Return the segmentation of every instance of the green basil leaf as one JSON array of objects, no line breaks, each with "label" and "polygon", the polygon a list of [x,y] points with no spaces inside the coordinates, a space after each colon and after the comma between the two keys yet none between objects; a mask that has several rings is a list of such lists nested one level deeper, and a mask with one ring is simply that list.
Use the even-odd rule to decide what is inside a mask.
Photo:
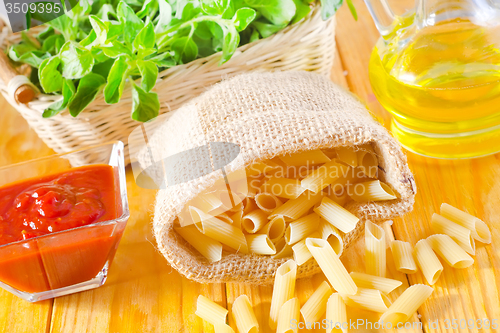
[{"label": "green basil leaf", "polygon": [[106,56],[110,57],[111,58],[116,58],[123,55],[127,55],[131,56],[131,51],[122,43],[118,41],[115,41],[102,46],[100,48]]},{"label": "green basil leaf", "polygon": [[63,36],[58,34],[54,34],[45,39],[42,45],[42,51],[47,52],[54,53],[58,53],[57,48],[59,45],[59,48],[63,45],[65,41]]},{"label": "green basil leaf", "polygon": [[102,76],[94,73],[89,73],[80,80],[78,86],[76,93],[73,99],[69,102],[68,107],[70,114],[74,117],[78,116],[95,98],[106,81]]},{"label": "green basil leaf", "polygon": [[262,37],[262,38],[266,38],[272,35],[285,28],[287,26],[285,25],[279,26],[271,24],[260,22],[255,20],[252,24],[258,31]]},{"label": "green basil leaf", "polygon": [[159,7],[158,0],[145,0],[143,4],[141,9],[138,13],[137,11],[137,16],[142,19],[147,15],[151,18],[155,17],[157,12],[158,12]]},{"label": "green basil leaf", "polygon": [[178,63],[187,63],[191,61],[195,60],[198,54],[198,49],[196,44],[190,37],[184,36],[186,37],[181,37],[176,40],[171,46],[171,50],[175,51],[175,58]]},{"label": "green basil leaf", "polygon": [[172,19],[172,8],[170,4],[165,0],[158,0],[159,6],[159,18],[155,28],[155,33],[159,33],[164,32],[167,28]]},{"label": "green basil leaf", "polygon": [[336,13],[336,11],[340,8],[343,3],[344,0],[320,0],[321,6],[321,10],[322,20],[326,20]]},{"label": "green basil leaf", "polygon": [[46,26],[48,27],[37,35],[37,38],[40,43],[43,43],[45,39],[46,39],[51,36],[54,35],[54,30],[52,27],[48,26]]},{"label": "green basil leaf", "polygon": [[60,56],[62,67],[62,74],[64,78],[71,79],[77,79],[81,78],[90,73],[94,64],[94,58],[91,52],[77,43],[71,41],[67,41],[63,46],[59,54]]},{"label": "green basil leaf", "polygon": [[46,93],[50,93],[62,90],[63,79],[62,74],[58,71],[58,67],[61,62],[58,56],[53,56],[53,57],[46,59],[40,64],[39,69],[39,78],[40,84],[43,89]]},{"label": "green basil leaf", "polygon": [[107,35],[107,39],[108,41],[113,40],[122,36],[123,34],[123,26],[121,22],[112,20],[113,21],[109,21],[105,22],[106,25],[108,30]]},{"label": "green basil leaf", "polygon": [[201,9],[199,5],[199,1],[193,0],[177,0],[177,7],[176,11],[175,18],[179,19],[185,22],[190,20],[194,18],[196,16],[201,13]]},{"label": "green basil leaf", "polygon": [[[153,25],[150,21],[137,35],[133,42],[134,51],[138,52],[138,58],[142,58],[150,54],[146,54],[150,49],[154,49],[155,43],[155,34]],[[141,52],[141,51],[149,50],[146,52]]]},{"label": "green basil leaf", "polygon": [[[109,58],[103,55],[102,56],[102,58],[106,58],[106,60],[102,60],[104,61],[98,63],[93,66],[92,72],[100,75],[106,78],[108,76],[115,59]],[[102,51],[98,51],[101,53],[102,54]]]},{"label": "green basil leaf", "polygon": [[262,15],[272,23],[275,25],[286,25],[290,23],[296,12],[296,8],[293,0],[245,0],[246,4],[253,8],[259,10]]},{"label": "green basil leaf", "polygon": [[207,14],[216,16],[217,15],[221,15],[228,9],[229,5],[229,0],[200,0],[202,10]]},{"label": "green basil leaf", "polygon": [[171,51],[172,52],[165,52],[159,55],[157,55],[148,59],[150,61],[151,61],[159,67],[163,67],[168,68],[175,66],[177,64],[175,60],[175,52]]},{"label": "green basil leaf", "polygon": [[291,24],[294,24],[300,21],[308,15],[311,10],[311,7],[303,2],[302,0],[293,0],[295,4],[296,8],[296,13],[292,20]]},{"label": "green basil leaf", "polygon": [[84,47],[86,47],[93,44],[94,42],[97,38],[96,32],[93,29],[84,39],[79,42],[80,45]]},{"label": "green basil leaf", "polygon": [[21,37],[21,38],[24,43],[24,44],[29,45],[35,49],[36,50],[40,49],[40,45],[38,41],[33,39],[29,36],[23,31],[22,30]]},{"label": "green basil leaf", "polygon": [[62,99],[52,104],[46,109],[44,110],[43,114],[43,118],[47,118],[52,117],[56,115],[61,111],[65,109],[68,104],[72,99],[75,95],[75,88],[74,84],[72,80],[64,79],[63,83],[62,92]]},{"label": "green basil leaf", "polygon": [[38,68],[44,60],[51,57],[50,53],[41,51],[32,51],[34,52],[23,54],[20,58],[19,56],[19,61],[30,65],[33,67]]},{"label": "green basil leaf", "polygon": [[[112,6],[114,5],[103,3],[105,4],[100,4],[98,11],[96,15],[102,20],[106,22],[107,21],[111,20],[111,16],[116,18],[116,12],[115,7]],[[92,4],[94,5],[97,1]]]},{"label": "green basil leaf", "polygon": [[124,40],[131,45],[137,35],[144,27],[144,22],[134,13],[133,9],[129,6],[122,0],[119,4],[117,10],[117,15],[119,19],[123,26]]},{"label": "green basil leaf", "polygon": [[158,76],[158,68],[151,60],[145,61],[141,60],[137,60],[137,65],[141,74],[142,78],[141,83],[141,87],[147,92],[151,91],[151,89],[155,86]]},{"label": "green basil leaf", "polygon": [[254,29],[253,28],[249,41],[249,43],[251,43],[260,39],[260,36],[258,30]]},{"label": "green basil leaf", "polygon": [[222,56],[219,62],[219,66],[220,65],[228,61],[232,56],[236,50],[239,44],[240,36],[234,25],[230,24],[231,25],[220,24],[221,29],[222,27],[224,38],[223,36]]},{"label": "green basil leaf", "polygon": [[[246,8],[242,8],[238,9],[232,19],[234,23],[237,30],[237,31],[241,31],[245,30],[248,25],[255,19],[256,15],[256,11],[253,9],[245,7]],[[295,0],[298,1],[302,1],[300,0]]]},{"label": "green basil leaf", "polygon": [[160,107],[159,99],[157,94],[153,92],[147,92],[137,85],[133,84],[132,96],[133,98],[133,108],[131,118],[137,121],[144,122],[153,119],[158,116]]},{"label": "green basil leaf", "polygon": [[89,18],[90,23],[96,35],[96,40],[93,42],[100,45],[105,44],[107,39],[108,26],[96,16],[92,14]]},{"label": "green basil leaf", "polygon": [[210,21],[202,21],[197,23],[196,28],[194,32],[194,35],[204,40],[210,40],[213,36],[211,32],[211,28],[209,24],[210,23],[214,23]]},{"label": "green basil leaf", "polygon": [[15,44],[10,47],[8,54],[10,58],[14,61],[19,61],[19,59],[22,55],[30,53],[37,50],[37,49],[30,45],[23,43],[19,44]]},{"label": "green basil leaf", "polygon": [[107,83],[104,89],[104,94],[105,102],[109,104],[115,104],[120,100],[124,87],[126,81],[128,65],[127,63],[127,59],[124,55],[115,60],[107,78]]}]

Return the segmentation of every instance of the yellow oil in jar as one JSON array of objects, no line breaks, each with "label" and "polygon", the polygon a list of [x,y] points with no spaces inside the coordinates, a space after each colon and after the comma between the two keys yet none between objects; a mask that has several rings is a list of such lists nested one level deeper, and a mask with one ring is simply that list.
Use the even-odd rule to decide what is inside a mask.
[{"label": "yellow oil in jar", "polygon": [[405,35],[396,36],[391,40],[380,40],[373,52],[370,62],[370,79],[375,94],[381,103],[393,116],[392,130],[403,146],[417,153],[429,156],[445,158],[465,158],[485,155],[500,151],[500,27],[495,28],[478,26],[468,21],[455,20],[424,28],[408,41],[404,41]]}]

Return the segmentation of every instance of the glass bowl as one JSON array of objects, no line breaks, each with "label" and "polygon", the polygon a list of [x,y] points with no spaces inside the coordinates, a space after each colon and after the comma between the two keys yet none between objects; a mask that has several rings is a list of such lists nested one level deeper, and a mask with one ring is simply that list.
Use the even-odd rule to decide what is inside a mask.
[{"label": "glass bowl", "polygon": [[55,155],[0,168],[0,187],[26,179],[40,177],[69,170],[76,167],[95,164],[106,164],[112,166],[114,172],[116,213],[117,219],[100,222],[11,243],[0,246],[0,287],[28,301],[33,302],[96,288],[104,284],[108,271],[129,217],[129,210],[127,196],[124,157],[124,146],[122,142],[112,142],[63,154]]}]

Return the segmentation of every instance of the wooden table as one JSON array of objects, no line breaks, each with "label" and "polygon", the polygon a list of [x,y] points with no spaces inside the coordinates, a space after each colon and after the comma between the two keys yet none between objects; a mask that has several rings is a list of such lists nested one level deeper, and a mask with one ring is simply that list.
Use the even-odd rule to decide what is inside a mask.
[{"label": "wooden table", "polygon": [[[172,269],[155,248],[150,224],[155,192],[136,187],[130,169],[127,176],[131,216],[105,285],[98,289],[32,304],[0,289],[0,332],[213,332],[213,328],[194,315],[196,298],[202,294],[225,306],[231,304],[236,297],[243,293],[250,297],[259,321],[266,326],[272,292],[271,287],[253,287],[243,284],[223,284],[201,285],[185,279]],[[455,270],[446,267],[440,279],[434,286],[434,293],[410,321],[417,323],[413,328],[401,329],[400,332],[474,332],[478,329],[445,329],[445,320],[500,320],[500,247],[496,241],[500,235],[500,225],[496,224],[500,215],[500,154],[479,159],[462,161],[449,161],[430,159],[408,153],[408,162],[414,173],[418,188],[414,210],[403,218],[395,220],[392,227],[386,223],[386,228],[394,238],[414,243],[430,234],[430,217],[444,201],[466,210],[487,221],[493,235],[493,245],[478,245],[474,265],[469,269]],[[361,97],[382,122],[388,124],[389,117],[374,98],[368,79],[368,60],[372,48],[379,36],[363,3],[354,0],[359,16],[358,22],[354,21],[345,6],[339,12],[336,38],[338,49],[332,80],[346,87]],[[0,166],[53,154],[37,137],[22,118],[1,98],[0,107]],[[364,270],[363,242],[361,238],[347,253],[343,260],[349,270]],[[320,274],[312,278],[298,281],[298,295],[301,302],[306,300],[323,279]],[[410,284],[424,283],[421,273],[405,276],[392,269],[389,259],[389,274],[405,283],[391,296],[392,300]],[[363,318],[373,321],[378,319],[372,312],[349,310],[349,318]],[[409,1],[400,1],[397,6],[408,7]],[[376,329],[361,329],[351,331],[370,332]],[[484,329],[480,332],[492,332],[500,330]]]}]

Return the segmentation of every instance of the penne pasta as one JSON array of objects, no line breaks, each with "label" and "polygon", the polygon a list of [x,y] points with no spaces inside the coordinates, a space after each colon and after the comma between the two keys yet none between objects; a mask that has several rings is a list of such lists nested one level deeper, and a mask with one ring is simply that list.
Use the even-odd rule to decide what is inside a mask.
[{"label": "penne pasta", "polygon": [[320,217],[315,213],[310,214],[290,223],[286,229],[285,233],[285,237],[287,244],[292,245],[303,239],[318,229]]},{"label": "penne pasta", "polygon": [[318,232],[314,232],[306,238],[298,242],[291,247],[293,253],[293,257],[298,266],[299,266],[305,263],[312,258],[312,255],[306,245],[306,242],[307,238],[320,238],[321,236]]},{"label": "penne pasta", "polygon": [[276,249],[274,245],[271,241],[266,234],[253,234],[249,235],[246,235],[246,240],[248,245],[248,249],[250,253],[258,254],[263,255],[271,255],[276,254]]},{"label": "penne pasta", "polygon": [[[218,208],[223,210],[220,213],[231,211],[238,208],[238,206],[242,201],[243,198],[238,195],[237,193],[225,190],[221,190],[217,192],[218,197],[222,204],[222,205]],[[215,213],[214,211],[209,212],[215,215],[220,212]]]},{"label": "penne pasta", "polygon": [[278,157],[288,166],[308,166],[326,163],[330,161],[330,160],[322,151],[318,149],[319,150],[311,150],[291,155],[286,155]]},{"label": "penne pasta", "polygon": [[337,149],[337,155],[339,160],[348,165],[352,167],[357,167],[358,165],[358,157],[356,151],[351,147],[340,147],[338,148]]},{"label": "penne pasta", "polygon": [[474,262],[473,258],[466,253],[460,246],[451,239],[448,235],[436,234],[428,237],[427,240],[434,251],[439,256],[450,266],[454,268],[465,268],[471,266]]},{"label": "penne pasta", "polygon": [[240,333],[259,333],[259,325],[250,302],[248,296],[244,295],[240,295],[233,303],[232,308],[232,314],[239,332]]},{"label": "penne pasta", "polygon": [[334,289],[340,293],[348,295],[354,295],[357,291],[357,287],[337,255],[326,240],[315,238],[306,238],[306,245],[330,283]]},{"label": "penne pasta", "polygon": [[491,242],[491,233],[488,227],[485,222],[476,217],[458,209],[448,204],[442,203],[440,210],[440,214],[444,217],[466,228],[471,231],[472,237],[478,241],[483,243],[490,244]]},{"label": "penne pasta", "polygon": [[255,196],[259,193],[262,186],[267,180],[267,178],[262,176],[260,177],[254,178],[250,178],[247,185],[248,189],[247,197],[251,198],[255,198]]},{"label": "penne pasta", "polygon": [[305,323],[313,323],[318,322],[321,318],[326,312],[327,301],[332,294],[332,290],[327,282],[323,281],[320,285],[309,298],[300,310]]},{"label": "penne pasta", "polygon": [[316,204],[321,201],[324,195],[322,192],[314,193],[307,191],[303,193],[297,198],[290,200],[286,202],[281,206],[274,210],[269,217],[272,219],[277,216],[282,216],[286,219],[290,220],[295,220],[303,216]]},{"label": "penne pasta", "polygon": [[426,239],[421,239],[415,246],[413,250],[413,255],[418,266],[422,272],[428,283],[431,285],[435,284],[439,278],[443,270],[443,267],[436,255],[433,251],[429,243]]},{"label": "penne pasta", "polygon": [[259,231],[266,223],[267,225],[269,213],[261,210],[257,209],[243,216],[241,224],[243,229],[247,232],[250,233],[255,233]]},{"label": "penne pasta", "polygon": [[216,217],[221,220],[225,222],[226,223],[233,224],[233,221],[229,215],[225,213],[222,213],[216,216]]},{"label": "penne pasta", "polygon": [[434,232],[438,234],[445,234],[449,236],[456,242],[468,253],[475,256],[475,243],[470,230],[462,226],[447,219],[440,215],[435,213],[432,217],[431,222],[431,226]]},{"label": "penne pasta", "polygon": [[332,189],[331,191],[332,193],[328,195],[328,197],[339,205],[343,207],[350,199],[350,198],[347,191],[344,190],[341,194],[334,193]]},{"label": "penne pasta", "polygon": [[269,326],[273,329],[277,329],[277,322],[279,314],[279,311],[286,302],[294,297],[295,289],[295,283],[297,271],[297,265],[293,260],[289,260],[281,265],[276,271],[271,302],[269,320]]},{"label": "penne pasta", "polygon": [[193,224],[189,226],[180,228],[175,228],[175,231],[185,240],[192,246],[202,255],[211,262],[216,262],[221,260],[222,256],[222,252],[223,248],[221,243],[201,233]]},{"label": "penne pasta", "polygon": [[358,288],[373,289],[378,290],[384,294],[389,294],[397,288],[402,285],[402,281],[387,278],[378,276],[361,273],[355,272],[351,272],[350,275]]},{"label": "penne pasta", "polygon": [[369,221],[365,222],[365,260],[366,272],[369,274],[384,277],[386,276],[386,248],[385,231],[379,226]]},{"label": "penne pasta", "polygon": [[233,329],[228,325],[225,323],[218,323],[214,325],[214,329],[215,333],[235,333]]},{"label": "penne pasta", "polygon": [[301,186],[315,193],[322,190],[341,177],[349,168],[349,167],[342,164],[335,160],[329,162],[312,171],[308,176],[301,180]]},{"label": "penne pasta", "polygon": [[326,329],[326,333],[347,333],[347,322],[348,324],[346,306],[341,296],[337,293],[333,293],[329,298],[327,302],[326,313],[326,319],[329,324]]},{"label": "penne pasta", "polygon": [[235,250],[244,253],[248,253],[248,249],[245,237],[242,231],[232,225],[228,224],[217,218],[208,215],[194,208],[190,211],[200,222],[195,223],[196,228],[206,236],[207,236],[226,245]]},{"label": "penne pasta", "polygon": [[239,210],[230,216],[231,219],[233,223],[231,224],[235,227],[241,229],[241,223],[243,216],[243,210]]},{"label": "penne pasta", "polygon": [[385,323],[391,323],[394,327],[399,323],[404,323],[409,319],[433,292],[433,288],[422,284],[417,284],[411,286],[404,291],[398,298],[381,317],[380,320]]},{"label": "penne pasta", "polygon": [[360,147],[361,148],[357,153],[358,165],[360,169],[366,175],[371,178],[376,178],[378,174],[378,159],[372,147],[368,144]]},{"label": "penne pasta", "polygon": [[337,155],[337,150],[333,148],[330,148],[326,149],[321,149],[321,150],[328,158],[332,159],[337,158],[338,154]]},{"label": "penne pasta", "polygon": [[390,244],[391,250],[396,268],[399,271],[406,274],[412,274],[417,272],[417,267],[412,254],[412,248],[409,242],[406,242],[397,240],[393,240]]},{"label": "penne pasta", "polygon": [[227,309],[212,301],[203,295],[199,295],[197,299],[197,305],[195,315],[210,323],[214,326],[218,324],[225,324],[228,311]]},{"label": "penne pasta", "polygon": [[377,180],[369,180],[371,181],[362,182],[355,184],[349,194],[352,199],[357,202],[382,201],[393,200],[397,198],[393,190],[386,184]]},{"label": "penne pasta", "polygon": [[189,205],[196,207],[201,210],[207,213],[210,212],[214,212],[214,214],[221,213],[225,211],[220,207],[224,204],[222,202],[216,193],[209,193],[198,196],[191,201]]},{"label": "penne pasta", "polygon": [[277,216],[270,221],[259,230],[259,233],[264,234],[265,234],[269,237],[272,242],[276,242],[281,238],[284,236],[285,232],[286,224],[284,218],[281,216]]},{"label": "penne pasta", "polygon": [[352,307],[362,309],[379,313],[384,313],[389,307],[392,304],[385,294],[381,293],[381,291],[374,289],[358,288],[356,295],[346,295],[345,298],[346,305]]},{"label": "penne pasta", "polygon": [[285,238],[281,238],[275,243],[276,253],[272,258],[277,259],[289,257],[293,256],[293,253],[292,248],[290,245],[286,244]]},{"label": "penne pasta", "polygon": [[295,179],[281,178],[271,177],[262,185],[260,189],[261,193],[270,193],[278,197],[286,199],[295,199],[303,193],[306,189],[300,185],[301,180]]},{"label": "penne pasta", "polygon": [[285,302],[279,311],[276,333],[298,333],[298,325],[293,326],[292,324],[294,320],[297,324],[300,319],[300,306],[298,298],[295,297]]},{"label": "penne pasta", "polygon": [[323,219],[321,217],[318,229],[321,235],[321,238],[327,240],[335,252],[339,257],[342,255],[344,245],[342,237],[338,229]]},{"label": "penne pasta", "polygon": [[314,212],[330,223],[341,231],[347,233],[353,230],[356,226],[360,218],[358,218],[329,198],[325,197],[321,199],[321,203],[318,207],[314,208]]},{"label": "penne pasta", "polygon": [[245,170],[247,179],[248,178],[255,178],[255,177],[265,173],[274,168],[263,162],[255,162],[248,166]]},{"label": "penne pasta", "polygon": [[274,195],[270,193],[260,193],[255,196],[255,201],[259,209],[266,212],[270,213],[274,210],[282,205],[283,203],[279,198]]},{"label": "penne pasta", "polygon": [[243,204],[243,215],[245,215],[257,209],[258,208],[256,204],[254,199],[248,197],[244,199]]}]

